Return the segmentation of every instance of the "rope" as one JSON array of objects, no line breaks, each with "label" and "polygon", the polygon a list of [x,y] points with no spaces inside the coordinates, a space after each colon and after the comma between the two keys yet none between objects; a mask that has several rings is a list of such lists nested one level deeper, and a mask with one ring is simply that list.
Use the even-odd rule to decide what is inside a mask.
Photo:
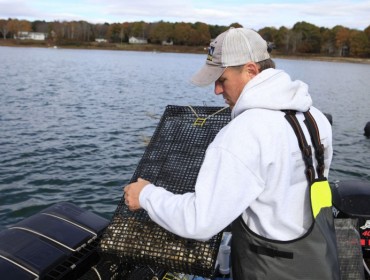
[{"label": "rope", "polygon": [[370,275],[370,271],[364,259],[363,260],[363,264],[366,271],[368,275]]},{"label": "rope", "polygon": [[92,269],[96,274],[96,276],[97,276],[99,280],[103,280],[102,279],[99,272],[96,268],[96,267],[93,266]]},{"label": "rope", "polygon": [[199,117],[199,116],[196,112],[192,106],[188,105],[188,106],[194,114],[196,117],[196,119],[193,124],[194,126],[198,126],[202,127],[208,119],[217,114],[230,107],[227,106],[222,108],[214,113],[210,115],[205,118]]}]

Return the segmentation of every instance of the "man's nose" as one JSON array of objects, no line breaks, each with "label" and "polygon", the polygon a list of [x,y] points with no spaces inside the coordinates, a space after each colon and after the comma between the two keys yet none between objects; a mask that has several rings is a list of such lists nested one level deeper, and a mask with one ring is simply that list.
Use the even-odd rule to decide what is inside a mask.
[{"label": "man's nose", "polygon": [[217,95],[219,95],[223,93],[223,88],[220,84],[216,82],[215,84],[214,93]]}]

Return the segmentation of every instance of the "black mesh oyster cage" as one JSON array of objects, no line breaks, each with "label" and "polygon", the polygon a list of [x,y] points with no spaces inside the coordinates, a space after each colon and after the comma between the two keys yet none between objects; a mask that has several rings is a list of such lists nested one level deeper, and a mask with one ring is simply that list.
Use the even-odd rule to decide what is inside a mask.
[{"label": "black mesh oyster cage", "polygon": [[[230,121],[230,109],[221,107],[189,106],[178,106],[168,105],[143,155],[131,180],[132,183],[141,177],[176,194],[181,194],[193,191],[206,149],[219,131],[223,127]],[[182,238],[167,231],[153,222],[145,211],[130,212],[124,202],[123,196],[114,215],[100,242],[99,251],[105,257],[116,258],[118,262],[130,264],[145,265],[162,268],[168,271],[179,272],[206,277],[211,277],[215,270],[215,265],[222,234],[221,232],[205,242]]]}]

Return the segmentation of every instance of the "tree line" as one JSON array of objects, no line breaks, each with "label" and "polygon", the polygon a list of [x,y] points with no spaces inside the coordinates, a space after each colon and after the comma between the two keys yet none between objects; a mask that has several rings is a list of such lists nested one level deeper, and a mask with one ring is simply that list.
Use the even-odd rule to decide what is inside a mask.
[{"label": "tree line", "polygon": [[[234,23],[228,26],[212,25],[201,22],[192,23],[178,22],[173,23],[162,21],[150,23],[142,21],[133,22],[94,24],[84,21],[57,21],[49,22],[37,20],[32,22],[26,20],[10,19],[0,19],[0,32],[2,40],[11,39],[21,31],[40,32],[47,34],[48,40],[54,44],[63,45],[94,42],[96,38],[103,39],[110,43],[128,43],[130,36],[145,38],[151,44],[160,44],[164,41],[171,42],[175,45],[198,46],[208,46],[210,40],[226,30],[231,26],[236,27],[243,27],[238,23]],[[363,30],[352,29],[339,25],[332,28],[320,27],[310,23],[304,21],[296,23],[291,29],[284,26],[279,28],[271,27],[265,27],[256,31],[280,53],[285,54],[317,54],[333,56],[370,57],[370,25]]]}]

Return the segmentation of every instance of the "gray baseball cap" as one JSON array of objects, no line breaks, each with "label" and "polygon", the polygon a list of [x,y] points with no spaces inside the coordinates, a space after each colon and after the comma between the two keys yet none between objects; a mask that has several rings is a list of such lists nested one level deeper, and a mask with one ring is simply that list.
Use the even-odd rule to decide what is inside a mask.
[{"label": "gray baseball cap", "polygon": [[249,62],[259,62],[270,58],[267,42],[254,30],[245,28],[235,28],[231,27],[231,28],[217,36],[215,40],[211,42],[208,49],[208,53],[205,65],[190,79],[192,83],[198,86],[207,86],[215,82],[223,73],[228,66],[238,66],[243,65]]}]

